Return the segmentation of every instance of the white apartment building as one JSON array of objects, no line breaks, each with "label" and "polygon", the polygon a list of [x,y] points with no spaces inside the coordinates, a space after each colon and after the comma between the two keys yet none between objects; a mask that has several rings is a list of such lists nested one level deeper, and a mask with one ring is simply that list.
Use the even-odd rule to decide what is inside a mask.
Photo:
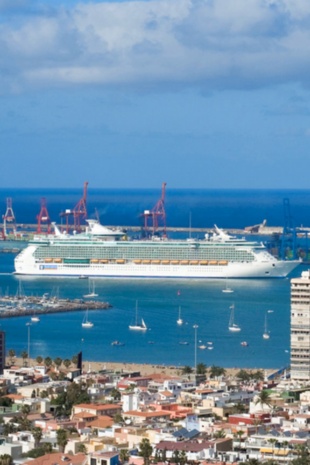
[{"label": "white apartment building", "polygon": [[291,379],[300,382],[306,382],[310,381],[310,270],[302,272],[301,277],[291,279],[291,355]]}]

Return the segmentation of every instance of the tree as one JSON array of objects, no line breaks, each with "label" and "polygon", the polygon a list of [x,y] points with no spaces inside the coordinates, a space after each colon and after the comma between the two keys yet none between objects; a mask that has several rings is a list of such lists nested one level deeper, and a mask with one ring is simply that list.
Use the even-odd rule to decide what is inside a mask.
[{"label": "tree", "polygon": [[65,429],[59,428],[56,433],[57,437],[57,442],[60,452],[64,452],[66,446],[68,442],[68,433]]},{"label": "tree", "polygon": [[73,358],[71,359],[73,364],[77,367],[78,361],[78,357],[79,356],[75,355],[71,357]]},{"label": "tree", "polygon": [[21,356],[23,360],[23,366],[26,366],[26,359],[28,359],[28,352],[26,351],[22,351],[21,354]]},{"label": "tree", "polygon": [[226,370],[223,367],[212,365],[210,369],[210,376],[211,378],[215,378],[220,376],[224,376],[226,374]]},{"label": "tree", "polygon": [[64,366],[68,369],[69,368],[71,364],[71,360],[67,359],[66,358],[63,362]]},{"label": "tree", "polygon": [[37,448],[38,448],[43,435],[42,430],[40,427],[34,427],[31,432],[34,438],[34,447]]},{"label": "tree", "polygon": [[307,447],[303,445],[298,445],[297,447],[296,445],[297,457],[297,458],[291,461],[291,465],[308,465],[310,464],[310,460],[309,451]]},{"label": "tree", "polygon": [[114,400],[115,401],[119,401],[121,399],[121,395],[120,391],[115,388],[113,388],[110,393],[110,395]]},{"label": "tree", "polygon": [[80,453],[87,454],[88,451],[86,445],[83,443],[79,443],[77,446],[77,453]]},{"label": "tree", "polygon": [[264,379],[264,375],[262,371],[259,370],[251,374],[252,379],[256,380],[257,381],[263,381]]},{"label": "tree", "polygon": [[121,414],[120,413],[116,413],[113,418],[114,422],[119,424],[122,423],[123,423],[123,418]]},{"label": "tree", "polygon": [[43,361],[43,357],[41,356],[37,356],[36,359],[36,363],[37,361],[38,365],[41,365]]},{"label": "tree", "polygon": [[263,463],[257,459],[253,458],[251,459],[247,460],[249,461],[244,462],[244,465],[260,465]]},{"label": "tree", "polygon": [[44,364],[47,369],[49,369],[51,367],[52,363],[52,359],[50,357],[46,357],[44,360]]},{"label": "tree", "polygon": [[241,449],[241,443],[242,437],[244,433],[242,430],[238,430],[235,434],[234,436],[239,439],[239,449]]},{"label": "tree", "polygon": [[153,450],[153,449],[148,438],[143,438],[139,445],[139,455],[143,457],[144,461],[144,465],[149,465],[150,463],[150,458],[152,454]]},{"label": "tree", "polygon": [[255,405],[260,404],[261,404],[263,411],[264,409],[264,405],[271,407],[271,400],[269,392],[266,390],[262,390],[257,397],[255,401]]},{"label": "tree", "polygon": [[11,455],[7,454],[2,454],[4,455],[0,455],[0,465],[12,465],[13,463],[13,459]]},{"label": "tree", "polygon": [[57,406],[55,414],[56,416],[65,415],[69,416],[71,412],[73,405],[81,403],[90,403],[90,397],[88,393],[84,384],[71,383],[68,387],[66,391],[61,393],[54,399],[52,399],[52,404]]},{"label": "tree", "polygon": [[182,374],[189,374],[193,373],[193,369],[189,366],[184,366],[182,370]]},{"label": "tree", "polygon": [[59,369],[62,364],[62,359],[59,357],[57,357],[54,359],[54,363],[57,369],[58,371]]},{"label": "tree", "polygon": [[121,463],[124,463],[128,461],[130,456],[129,455],[128,449],[121,449],[120,452],[119,456]]},{"label": "tree", "polygon": [[12,399],[11,399],[7,397],[1,397],[0,400],[0,406],[9,407],[13,404],[13,403]]},{"label": "tree", "polygon": [[196,369],[196,373],[201,375],[205,375],[207,371],[207,366],[203,363],[198,363]]},{"label": "tree", "polygon": [[22,430],[29,430],[31,426],[31,422],[29,421],[28,416],[30,412],[30,408],[29,405],[24,404],[21,408],[20,411],[20,415],[17,420]]},{"label": "tree", "polygon": [[225,438],[226,436],[226,434],[224,430],[222,429],[217,431],[214,434],[214,438]]},{"label": "tree", "polygon": [[246,370],[242,369],[236,374],[236,377],[242,381],[249,381],[251,377],[250,376],[250,375]]},{"label": "tree", "polygon": [[13,349],[9,349],[8,354],[8,355],[10,359],[10,364],[12,365],[14,364],[14,360],[16,356],[15,350]]},{"label": "tree", "polygon": [[180,453],[179,459],[180,465],[185,465],[185,464],[187,460],[187,456],[185,451],[183,449]]},{"label": "tree", "polygon": [[178,450],[174,450],[173,455],[173,460],[175,464],[179,464],[180,459],[179,455],[179,451]]}]

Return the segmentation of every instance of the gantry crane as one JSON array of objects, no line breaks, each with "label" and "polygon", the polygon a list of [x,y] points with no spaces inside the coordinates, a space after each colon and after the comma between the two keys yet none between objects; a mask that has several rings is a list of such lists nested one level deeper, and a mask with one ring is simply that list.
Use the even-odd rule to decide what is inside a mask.
[{"label": "gantry crane", "polygon": [[[41,207],[40,212],[37,216],[37,233],[42,234],[40,233],[45,233],[50,234],[51,230],[51,222],[47,209],[46,203],[46,199],[44,197],[42,198],[41,199]],[[41,227],[44,222],[46,225],[46,230],[42,230],[42,227]]]},{"label": "gantry crane", "polygon": [[86,205],[87,199],[87,192],[88,182],[84,182],[84,189],[82,198],[78,202],[73,209],[67,209],[63,212],[59,213],[61,218],[65,218],[66,222],[66,232],[68,233],[70,228],[70,224],[69,220],[71,216],[73,219],[73,227],[75,231],[80,232],[81,230],[81,220],[87,218],[87,209]]},{"label": "gantry crane", "polygon": [[281,244],[281,258],[284,259],[286,258],[286,249],[289,247],[292,251],[292,258],[296,260],[296,239],[297,237],[296,230],[290,208],[290,202],[288,198],[283,198],[284,216],[284,224],[282,237]]},{"label": "gantry crane", "polygon": [[151,233],[153,235],[158,233],[160,226],[162,229],[162,233],[165,238],[166,236],[166,223],[165,200],[165,196],[166,182],[162,183],[162,188],[161,197],[155,205],[152,210],[145,210],[142,216],[144,219],[144,236],[148,237]]},{"label": "gantry crane", "polygon": [[8,223],[10,223],[10,226],[12,230],[14,237],[16,237],[16,221],[12,205],[12,198],[7,198],[6,201],[6,211],[4,215],[2,215],[3,221],[3,238],[6,239],[8,235]]}]

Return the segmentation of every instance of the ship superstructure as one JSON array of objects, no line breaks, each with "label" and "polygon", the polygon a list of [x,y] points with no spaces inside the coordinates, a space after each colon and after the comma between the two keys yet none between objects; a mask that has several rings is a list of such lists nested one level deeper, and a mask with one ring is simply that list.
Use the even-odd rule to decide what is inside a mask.
[{"label": "ship superstructure", "polygon": [[45,276],[128,277],[171,278],[282,278],[288,275],[299,263],[298,261],[288,261],[278,260],[270,254],[262,243],[247,241],[243,238],[238,238],[229,235],[215,226],[214,235],[206,235],[203,240],[181,240],[161,239],[157,237],[147,240],[128,240],[122,231],[104,227],[95,220],[87,220],[88,226],[85,233],[71,235],[62,233],[55,226],[55,236],[38,236],[15,258],[15,269],[17,274]]}]

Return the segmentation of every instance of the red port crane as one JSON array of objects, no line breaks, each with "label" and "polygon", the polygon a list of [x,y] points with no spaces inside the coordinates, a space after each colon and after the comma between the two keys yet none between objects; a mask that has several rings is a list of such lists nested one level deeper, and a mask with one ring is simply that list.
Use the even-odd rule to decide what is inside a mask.
[{"label": "red port crane", "polygon": [[13,232],[14,236],[16,236],[16,221],[12,205],[12,198],[7,198],[6,201],[6,211],[4,215],[2,215],[3,221],[3,238],[6,239],[8,235],[7,223],[11,223],[11,228]]},{"label": "red port crane", "polygon": [[[41,206],[40,213],[36,216],[37,222],[37,233],[42,234],[40,233],[45,233],[50,234],[51,230],[51,222],[47,209],[46,203],[46,199],[44,198],[45,197],[41,198]],[[41,226],[43,223],[46,224],[46,228],[44,231]]]},{"label": "red port crane", "polygon": [[165,204],[165,200],[166,182],[162,183],[162,188],[161,197],[155,205],[152,210],[145,210],[142,215],[144,218],[144,233],[146,237],[150,235],[150,231],[153,235],[158,232],[159,227],[161,227],[163,236],[166,237],[166,219]]},{"label": "red port crane", "polygon": [[81,199],[78,202],[72,210],[67,208],[64,212],[60,213],[60,217],[65,218],[66,222],[66,231],[68,234],[70,227],[69,223],[69,219],[72,215],[73,219],[73,224],[74,230],[80,232],[81,230],[81,219],[86,219],[87,217],[87,209],[86,205],[87,199],[87,194],[88,182],[84,182],[84,186],[83,195]]}]

